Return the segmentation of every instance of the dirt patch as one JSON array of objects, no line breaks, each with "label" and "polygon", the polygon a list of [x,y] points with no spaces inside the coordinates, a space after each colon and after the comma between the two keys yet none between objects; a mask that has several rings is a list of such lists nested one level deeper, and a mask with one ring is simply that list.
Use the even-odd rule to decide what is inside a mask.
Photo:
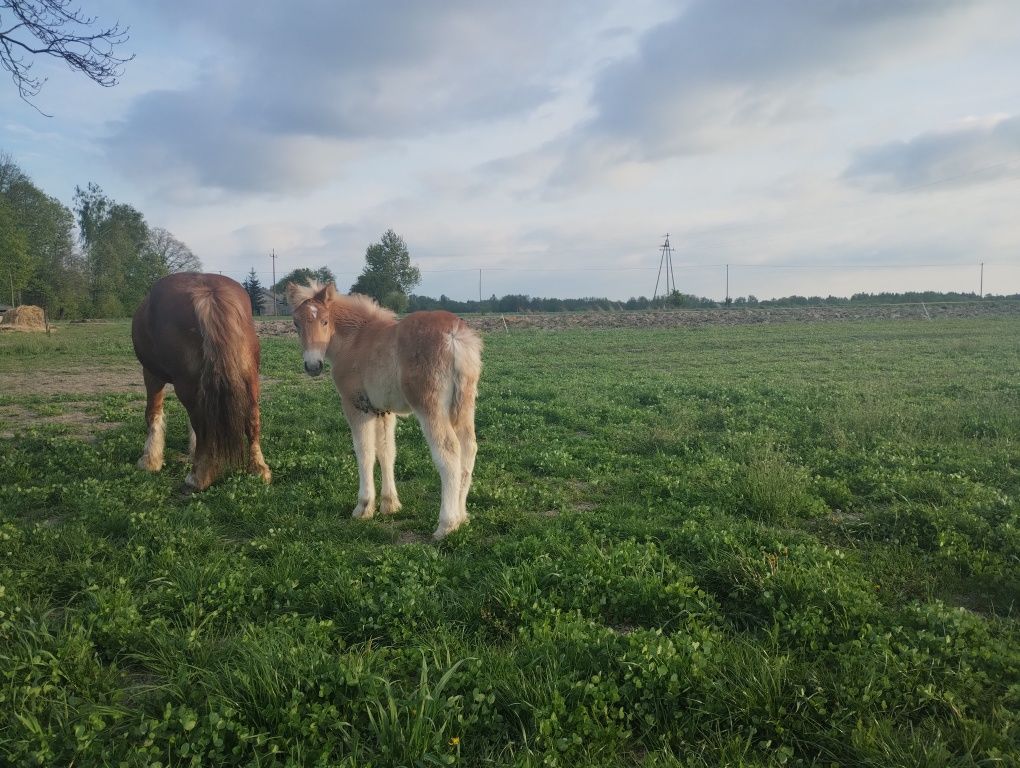
[{"label": "dirt patch", "polygon": [[[476,315],[462,315],[465,322],[473,328],[487,332],[511,332],[524,329],[553,330],[627,328],[685,328],[724,325],[757,325],[774,323],[864,320],[932,320],[952,318],[991,317],[1020,317],[1020,302],[954,302],[860,306],[779,308],[731,308],[684,310],[636,310]],[[266,321],[255,324],[261,337],[297,337],[293,323],[288,321]]]},{"label": "dirt patch", "polygon": [[414,544],[427,544],[432,543],[431,535],[423,534],[407,529],[402,529],[397,532],[396,540],[396,544],[402,546]]},{"label": "dirt patch", "polygon": [[48,426],[58,426],[65,427],[68,435],[92,442],[96,440],[101,432],[117,427],[119,423],[102,421],[97,404],[90,402],[62,402],[60,406],[60,413],[49,413],[51,406],[45,406],[37,410],[25,406],[10,404],[0,406],[0,438],[13,438],[19,430]]},{"label": "dirt patch", "polygon": [[9,373],[0,373],[0,392],[6,395],[54,395],[75,394],[100,395],[114,393],[135,393],[144,394],[145,390],[140,366],[116,367],[103,366],[98,368],[76,368],[41,372],[36,375],[16,375]]},{"label": "dirt patch", "polygon": [[[145,388],[140,365],[126,367],[77,368],[46,372],[37,376],[20,376],[9,373],[0,373],[0,393],[7,395],[74,395],[99,396],[107,394],[125,393],[145,395]],[[260,376],[260,382],[263,389],[278,383],[278,379]],[[173,393],[172,384],[165,389],[168,396]]]}]

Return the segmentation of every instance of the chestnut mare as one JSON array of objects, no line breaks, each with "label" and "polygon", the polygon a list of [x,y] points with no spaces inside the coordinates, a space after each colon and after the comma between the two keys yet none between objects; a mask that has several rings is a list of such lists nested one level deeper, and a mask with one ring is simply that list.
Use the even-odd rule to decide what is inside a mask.
[{"label": "chestnut mare", "polygon": [[189,448],[194,467],[184,482],[199,491],[209,486],[224,469],[243,465],[247,454],[248,469],[268,483],[272,478],[260,449],[259,378],[260,349],[247,292],[236,282],[222,275],[181,273],[159,279],[135,312],[132,327],[132,339],[137,358],[142,365],[147,395],[146,417],[149,433],[138,467],[155,473],[162,468],[165,438],[164,389],[169,382],[188,413],[191,426]]},{"label": "chestnut mare", "polygon": [[371,518],[375,511],[374,462],[378,459],[382,477],[380,512],[388,515],[401,509],[394,480],[396,415],[414,413],[420,423],[441,478],[441,505],[435,539],[441,538],[467,521],[466,499],[471,482],[477,448],[474,425],[475,402],[480,374],[482,341],[461,319],[446,311],[415,312],[398,321],[394,314],[364,295],[339,295],[332,284],[301,286],[290,283],[286,291],[303,349],[305,371],[314,376],[321,374],[324,356],[331,362],[333,379],[351,432],[359,469],[359,498],[352,515],[356,518]]}]

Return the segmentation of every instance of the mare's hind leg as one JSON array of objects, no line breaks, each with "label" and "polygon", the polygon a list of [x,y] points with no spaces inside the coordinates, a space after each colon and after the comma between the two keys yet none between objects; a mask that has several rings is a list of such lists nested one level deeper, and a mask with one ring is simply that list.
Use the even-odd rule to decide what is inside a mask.
[{"label": "mare's hind leg", "polygon": [[184,481],[185,485],[195,490],[203,490],[211,484],[219,473],[219,465],[208,454],[208,447],[197,440],[197,436],[194,428],[199,415],[196,409],[196,386],[194,382],[183,378],[175,382],[175,393],[189,415],[189,452],[192,464],[191,470],[186,476]]},{"label": "mare's hind leg", "polygon": [[260,445],[260,426],[259,393],[259,385],[256,372],[254,382],[251,386],[251,400],[253,406],[248,418],[246,429],[246,435],[249,441],[249,472],[256,475],[260,476],[265,483],[270,483],[272,475],[264,459]]},{"label": "mare's hind leg", "polygon": [[460,441],[446,413],[437,408],[428,413],[416,412],[441,479],[441,502],[438,526],[432,537],[438,540],[459,527],[467,519],[461,508],[461,473],[462,469]]},{"label": "mare's hind leg", "polygon": [[342,406],[351,431],[359,472],[359,491],[358,502],[351,515],[355,518],[368,519],[374,516],[375,510],[374,466],[376,459],[376,416],[359,410],[342,398]]},{"label": "mare's hind leg", "polygon": [[381,476],[380,512],[385,515],[394,514],[400,510],[402,506],[399,500],[395,482],[394,466],[396,453],[395,435],[397,416],[391,412],[376,418],[376,443]]},{"label": "mare's hind leg", "polygon": [[137,462],[138,468],[157,473],[164,465],[165,427],[164,400],[166,382],[160,379],[143,366],[143,377],[146,389],[147,399],[145,415],[148,428],[148,433],[142,457]]}]

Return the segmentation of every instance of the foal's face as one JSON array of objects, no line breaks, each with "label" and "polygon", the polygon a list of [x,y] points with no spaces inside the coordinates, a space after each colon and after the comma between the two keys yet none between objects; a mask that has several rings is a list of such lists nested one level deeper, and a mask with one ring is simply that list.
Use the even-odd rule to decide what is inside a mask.
[{"label": "foal's face", "polygon": [[293,311],[293,320],[299,335],[303,349],[304,366],[307,373],[313,376],[317,376],[322,372],[325,353],[332,334],[332,324],[329,311],[323,303],[313,298],[304,302]]}]

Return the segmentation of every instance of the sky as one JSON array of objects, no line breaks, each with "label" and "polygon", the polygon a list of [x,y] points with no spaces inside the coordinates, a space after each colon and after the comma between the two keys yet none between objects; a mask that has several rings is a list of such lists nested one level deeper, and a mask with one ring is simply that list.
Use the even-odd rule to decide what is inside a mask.
[{"label": "sky", "polygon": [[718,299],[730,296],[845,295],[860,291],[979,290],[989,293],[1020,293],[1020,2],[1005,0],[524,0],[512,3],[483,0],[329,0],[283,3],[81,0],[86,13],[130,27],[125,53],[134,53],[117,87],[103,89],[58,62],[39,61],[35,70],[49,79],[31,106],[20,99],[12,83],[0,80],[0,151],[7,152],[45,191],[70,205],[75,186],[94,182],[185,242],[209,269],[240,279],[253,267],[268,284],[275,250],[277,276],[297,267],[328,265],[346,291],[363,266],[365,248],[390,227],[403,237],[422,273],[421,294],[466,299],[517,292],[537,296],[650,296],[659,282],[662,238],[670,233],[674,280],[681,291]]}]

